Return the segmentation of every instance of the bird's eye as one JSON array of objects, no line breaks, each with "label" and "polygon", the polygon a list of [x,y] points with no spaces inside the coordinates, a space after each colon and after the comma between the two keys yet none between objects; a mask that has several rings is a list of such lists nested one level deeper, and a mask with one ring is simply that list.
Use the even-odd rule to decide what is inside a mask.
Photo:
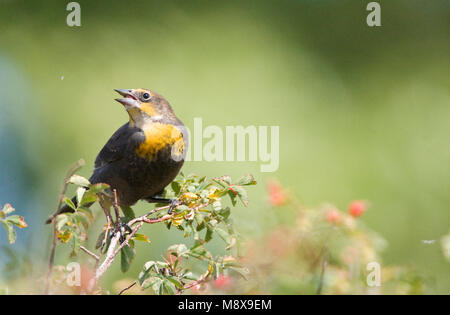
[{"label": "bird's eye", "polygon": [[142,96],[144,100],[149,100],[150,98],[150,94],[148,93],[144,93]]}]

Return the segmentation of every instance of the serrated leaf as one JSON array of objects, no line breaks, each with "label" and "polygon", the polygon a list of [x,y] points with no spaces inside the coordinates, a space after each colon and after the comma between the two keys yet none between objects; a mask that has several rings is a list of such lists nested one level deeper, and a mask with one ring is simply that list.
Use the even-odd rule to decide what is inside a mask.
[{"label": "serrated leaf", "polygon": [[171,246],[167,249],[168,253],[173,255],[177,257],[183,256],[184,255],[189,251],[186,245],[184,244],[175,244]]},{"label": "serrated leaf", "polygon": [[72,175],[69,179],[68,182],[79,186],[85,187],[89,187],[90,183],[89,180],[79,175],[75,174],[76,175]]},{"label": "serrated leaf", "polygon": [[249,185],[256,185],[257,183],[253,175],[251,174],[246,174],[239,179],[237,183],[239,185],[244,185],[242,186]]},{"label": "serrated leaf", "polygon": [[4,220],[8,222],[9,222],[20,228],[25,228],[28,226],[24,219],[24,217],[17,215],[11,215]]},{"label": "serrated leaf", "polygon": [[231,180],[230,176],[225,175],[220,177],[214,178],[212,180],[224,188],[229,187],[227,186],[231,185]]},{"label": "serrated leaf", "polygon": [[231,200],[233,206],[236,206],[237,202],[237,193],[233,190],[228,190],[227,193],[229,196]]},{"label": "serrated leaf", "polygon": [[2,212],[6,215],[8,215],[15,211],[15,210],[11,205],[7,203],[8,204],[5,204],[2,210]]},{"label": "serrated leaf", "polygon": [[248,206],[248,196],[247,192],[242,186],[234,185],[232,186],[230,186],[230,188],[239,198],[245,206]]}]

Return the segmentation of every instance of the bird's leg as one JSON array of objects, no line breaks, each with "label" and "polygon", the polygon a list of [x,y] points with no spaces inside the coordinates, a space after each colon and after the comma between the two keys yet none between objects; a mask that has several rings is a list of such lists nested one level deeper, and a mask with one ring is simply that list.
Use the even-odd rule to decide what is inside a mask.
[{"label": "bird's leg", "polygon": [[114,196],[114,198],[113,207],[115,211],[116,221],[115,225],[116,231],[117,232],[121,223],[120,216],[119,208],[118,203],[117,194],[117,190],[115,189],[113,190]]},{"label": "bird's leg", "polygon": [[117,193],[116,189],[113,190],[114,194],[114,201],[113,205],[115,212],[116,217],[116,221],[114,233],[120,233],[120,243],[123,243],[125,240],[125,232],[132,233],[132,228],[127,224],[129,223],[121,221]]},{"label": "bird's leg", "polygon": [[168,214],[172,214],[173,209],[178,205],[182,203],[181,202],[179,199],[175,198],[170,199],[164,198],[159,195],[154,195],[154,196],[146,198],[144,199],[148,202],[153,203],[163,203],[170,204],[169,211],[168,209]]}]

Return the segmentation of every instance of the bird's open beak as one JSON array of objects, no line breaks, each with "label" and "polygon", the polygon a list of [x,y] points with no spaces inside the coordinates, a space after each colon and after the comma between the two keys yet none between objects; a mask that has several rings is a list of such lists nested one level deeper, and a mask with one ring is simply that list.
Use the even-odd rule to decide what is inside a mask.
[{"label": "bird's open beak", "polygon": [[125,98],[118,99],[114,99],[126,107],[138,107],[139,105],[139,103],[137,99],[133,94],[133,91],[129,89],[114,89],[116,92],[125,97]]}]

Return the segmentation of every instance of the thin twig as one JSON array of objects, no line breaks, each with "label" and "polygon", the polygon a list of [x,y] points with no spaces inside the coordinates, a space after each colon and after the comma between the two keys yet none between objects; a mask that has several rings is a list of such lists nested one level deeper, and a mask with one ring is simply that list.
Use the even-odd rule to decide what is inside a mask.
[{"label": "thin twig", "polygon": [[[107,224],[105,232],[104,238],[100,247],[100,256],[102,255],[104,246],[106,245],[109,232],[112,226],[112,218],[109,209],[106,209],[102,201],[100,200],[99,199],[99,203],[106,217]],[[95,267],[96,269],[97,267],[97,263]]]},{"label": "thin twig", "polygon": [[120,238],[121,234],[120,232],[115,233],[115,234],[111,240],[111,242],[105,259],[101,265],[97,268],[95,278],[95,282],[99,281],[98,280],[110,266],[112,263],[115,257],[120,251],[123,247],[127,245],[129,241],[141,227],[143,224],[143,222],[140,222],[136,228],[130,234],[124,242],[120,244],[118,248],[115,251],[115,248]]},{"label": "thin twig", "polygon": [[[48,268],[46,285],[45,290],[45,294],[48,295],[50,286],[50,280],[52,276],[56,249],[58,239],[57,239],[56,216],[52,218],[53,224],[53,241],[49,261]],[[67,189],[69,183],[68,181],[71,176],[79,169],[85,164],[84,160],[80,159],[71,167],[67,173],[63,183],[61,189],[56,209],[56,214],[58,212],[62,205],[65,193]]]},{"label": "thin twig", "polygon": [[184,291],[196,286],[206,281],[210,275],[211,274],[208,270],[204,275],[201,276],[201,278],[186,285],[184,285],[183,289],[178,291],[177,290],[177,295],[179,295],[183,293]]},{"label": "thin twig", "polygon": [[118,295],[122,295],[122,293],[123,293],[131,288],[138,283],[136,282],[138,281],[134,281],[132,284],[125,288],[121,290],[118,294]]},{"label": "thin twig", "polygon": [[84,251],[86,253],[92,257],[97,261],[101,258],[95,254],[94,253],[90,251],[86,248],[84,246],[80,245],[80,249]]},{"label": "thin twig", "polygon": [[324,277],[325,271],[327,264],[326,253],[325,253],[323,258],[321,272],[319,280],[319,286],[318,286],[316,294],[319,295],[323,292],[322,291],[324,281]]}]

